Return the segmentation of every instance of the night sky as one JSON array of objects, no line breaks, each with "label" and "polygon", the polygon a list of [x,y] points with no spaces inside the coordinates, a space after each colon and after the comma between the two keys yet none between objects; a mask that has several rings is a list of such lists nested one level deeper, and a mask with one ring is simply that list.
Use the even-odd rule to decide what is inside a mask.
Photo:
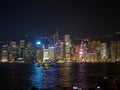
[{"label": "night sky", "polygon": [[86,36],[93,37],[99,35],[103,35],[108,33],[112,33],[120,31],[120,4],[118,1],[112,0],[114,1],[109,0],[105,1],[99,0],[87,0],[89,1],[83,0],[7,0],[9,1],[3,0],[0,4],[0,40],[9,39],[19,38],[27,34],[34,35],[42,35],[46,36],[49,35],[54,34],[56,30],[62,35],[65,34],[69,34],[72,36],[78,36],[76,37]]}]

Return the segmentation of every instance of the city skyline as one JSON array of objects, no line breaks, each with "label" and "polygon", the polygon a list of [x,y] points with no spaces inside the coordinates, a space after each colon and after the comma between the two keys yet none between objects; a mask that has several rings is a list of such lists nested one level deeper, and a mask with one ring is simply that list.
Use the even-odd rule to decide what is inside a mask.
[{"label": "city skyline", "polygon": [[[120,43],[119,38],[120,32],[116,33],[116,36],[111,39],[111,36],[107,37],[103,37],[105,38],[101,39],[105,41],[98,40],[82,39],[76,38],[76,41],[75,39],[71,39],[70,35],[66,35],[62,36],[65,38],[61,39],[60,40],[59,35],[57,31],[52,37],[48,37],[42,38],[38,40],[34,40],[30,38],[29,37],[24,40],[14,41],[0,41],[0,58],[1,62],[19,62],[20,59],[20,62],[34,62],[34,60],[38,62],[49,60],[49,61],[54,60],[55,60],[59,62],[64,62],[62,61],[69,62],[75,61],[80,62],[110,62],[119,61],[120,55],[120,47],[119,49]],[[118,33],[118,38],[117,36]]]},{"label": "city skyline", "polygon": [[2,1],[0,5],[1,7],[0,11],[1,13],[0,17],[1,21],[0,28],[0,39],[10,39],[19,38],[24,35],[28,34],[33,35],[49,35],[54,34],[56,30],[58,30],[60,34],[69,34],[72,36],[78,37],[85,36],[92,37],[107,34],[111,33],[118,32],[120,28],[120,21],[119,14],[120,16],[119,9],[119,3],[114,1],[109,2],[105,1],[83,1],[63,0],[57,1],[59,0],[43,1],[31,1],[33,0],[25,1],[18,1],[12,0],[14,1]]}]

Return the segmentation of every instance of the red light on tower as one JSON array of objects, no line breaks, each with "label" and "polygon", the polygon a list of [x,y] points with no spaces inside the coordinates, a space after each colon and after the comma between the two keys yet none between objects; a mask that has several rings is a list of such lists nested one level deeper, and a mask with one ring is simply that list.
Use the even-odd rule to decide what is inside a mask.
[{"label": "red light on tower", "polygon": [[83,58],[84,52],[83,44],[81,44],[79,50],[79,58],[80,62],[83,62]]},{"label": "red light on tower", "polygon": [[79,51],[79,55],[82,55],[83,53],[83,49],[80,49]]}]

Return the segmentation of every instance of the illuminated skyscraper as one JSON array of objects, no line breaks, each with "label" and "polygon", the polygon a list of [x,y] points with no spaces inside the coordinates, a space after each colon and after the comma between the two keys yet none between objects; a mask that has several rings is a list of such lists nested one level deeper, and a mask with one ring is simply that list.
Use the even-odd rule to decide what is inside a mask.
[{"label": "illuminated skyscraper", "polygon": [[84,62],[84,43],[82,42],[79,47],[79,60],[80,62]]},{"label": "illuminated skyscraper", "polygon": [[45,62],[50,59],[49,54],[49,49],[43,49],[43,62]]},{"label": "illuminated skyscraper", "polygon": [[50,60],[55,60],[55,56],[54,53],[55,55],[54,51],[54,47],[49,47],[49,56]]},{"label": "illuminated skyscraper", "polygon": [[7,45],[3,45],[1,48],[1,62],[8,62],[8,46]]},{"label": "illuminated skyscraper", "polygon": [[[16,59],[22,59],[23,60],[23,52],[25,48],[25,40],[20,40],[19,43],[18,54],[18,58]],[[23,61],[23,62],[24,62],[25,61]]]},{"label": "illuminated skyscraper", "polygon": [[19,45],[20,48],[25,48],[25,40],[20,40]]},{"label": "illuminated skyscraper", "polygon": [[117,61],[115,60],[120,61],[120,41],[112,41],[111,44],[111,57],[112,61]]},{"label": "illuminated skyscraper", "polygon": [[60,42],[60,47],[59,45],[60,49],[60,58],[58,59],[63,60],[64,58],[64,42]]},{"label": "illuminated skyscraper", "polygon": [[59,39],[59,35],[57,31],[56,32],[53,37],[54,39],[53,40],[55,53],[55,59],[58,59],[59,45],[58,47]]},{"label": "illuminated skyscraper", "polygon": [[10,47],[15,46],[16,46],[16,42],[13,41],[12,40],[9,44]]},{"label": "illuminated skyscraper", "polygon": [[17,58],[18,52],[18,46],[14,45],[10,47],[9,54],[9,60],[10,62],[14,62],[18,57]]},{"label": "illuminated skyscraper", "polygon": [[107,48],[107,43],[101,43],[101,50],[100,48],[101,52],[101,59],[108,59],[108,55]]},{"label": "illuminated skyscraper", "polygon": [[35,52],[33,47],[32,44],[33,43],[28,42],[26,45],[26,47],[23,52],[23,57],[26,63],[27,62],[30,63],[28,62],[33,62],[34,58],[34,52]]},{"label": "illuminated skyscraper", "polygon": [[102,42],[98,41],[96,43],[96,49],[95,47],[96,51],[95,50],[96,57],[96,62],[99,62],[101,58],[101,53],[100,55],[101,47],[101,43]]},{"label": "illuminated skyscraper", "polygon": [[78,61],[79,59],[79,45],[74,45],[75,51],[75,59],[74,60]]},{"label": "illuminated skyscraper", "polygon": [[43,61],[43,46],[40,40],[38,40],[37,42],[36,40],[35,47],[35,58],[38,63],[39,61],[39,63]]},{"label": "illuminated skyscraper", "polygon": [[0,41],[0,47],[2,47],[4,45],[8,45],[8,41],[2,41],[4,40]]},{"label": "illuminated skyscraper", "polygon": [[65,35],[64,37],[65,41],[64,39],[65,43],[65,60],[69,62],[70,60],[70,46],[71,44],[70,35]]},{"label": "illuminated skyscraper", "polygon": [[39,50],[38,48],[36,51],[36,61],[40,63],[41,61],[42,63],[42,57],[43,59],[41,52],[40,48]]},{"label": "illuminated skyscraper", "polygon": [[14,62],[17,58],[17,54],[18,50],[17,52],[18,48],[16,44],[16,42],[13,42],[13,41],[9,43],[9,60],[10,62]]},{"label": "illuminated skyscraper", "polygon": [[57,31],[56,32],[54,35],[54,44],[58,43],[59,39],[59,35]]}]

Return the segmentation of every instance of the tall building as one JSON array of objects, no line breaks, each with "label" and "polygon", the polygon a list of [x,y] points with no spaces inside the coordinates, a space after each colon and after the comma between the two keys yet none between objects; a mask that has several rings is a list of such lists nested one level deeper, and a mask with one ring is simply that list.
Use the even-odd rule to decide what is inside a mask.
[{"label": "tall building", "polygon": [[115,60],[120,61],[120,41],[112,41],[111,44],[111,48],[110,46],[111,50],[111,57],[112,61],[117,61]]},{"label": "tall building", "polygon": [[51,60],[55,60],[55,56],[54,53],[55,55],[54,51],[54,47],[49,47],[49,59]]},{"label": "tall building", "polygon": [[100,54],[101,50],[101,42],[99,41],[97,41],[95,47],[96,51],[95,52],[96,56],[95,54],[96,62],[102,61],[101,60],[101,52]]},{"label": "tall building", "polygon": [[20,49],[25,48],[25,40],[20,40],[19,45],[19,47],[22,48]]},{"label": "tall building", "polygon": [[10,48],[11,47],[16,46],[16,42],[12,41],[9,43]]},{"label": "tall building", "polygon": [[8,46],[7,45],[3,45],[1,48],[1,62],[8,62]]},{"label": "tall building", "polygon": [[[25,48],[25,40],[21,40],[19,41],[18,54],[18,58],[16,59],[20,60],[18,59],[23,60],[24,63],[23,56],[23,52]],[[18,62],[19,62],[19,61],[18,60]]]},{"label": "tall building", "polygon": [[26,45],[26,47],[23,52],[23,57],[26,63],[27,62],[30,63],[28,62],[33,62],[34,58],[34,54],[35,52],[31,42],[28,42]]},{"label": "tall building", "polygon": [[83,41],[80,45],[79,50],[79,60],[80,62],[84,62],[84,44]]},{"label": "tall building", "polygon": [[40,49],[37,49],[36,52],[36,61],[40,63],[41,61],[42,63],[43,58],[42,53]]},{"label": "tall building", "polygon": [[9,55],[9,62],[15,62],[13,61],[17,60],[18,56],[18,46],[14,45],[12,46],[10,46]]},{"label": "tall building", "polygon": [[36,43],[34,49],[35,47],[35,60],[40,63],[41,62],[43,61],[43,49],[45,48],[44,45],[42,45],[41,41],[38,40]]},{"label": "tall building", "polygon": [[64,42],[61,41],[60,44],[59,48],[60,46],[60,60],[63,60],[64,58]]},{"label": "tall building", "polygon": [[101,52],[100,50],[101,55],[101,59],[104,59],[102,60],[107,59],[108,59],[108,54],[107,43],[101,43],[101,50],[100,48]]},{"label": "tall building", "polygon": [[64,39],[65,43],[65,60],[69,62],[70,60],[70,46],[71,44],[70,35],[65,35],[64,37],[65,41]]},{"label": "tall building", "polygon": [[15,41],[11,41],[9,44],[9,62],[14,62],[17,58],[17,53],[18,51],[17,50],[18,48]]},{"label": "tall building", "polygon": [[79,45],[74,45],[75,51],[75,59],[73,60],[78,61],[79,59]]},{"label": "tall building", "polygon": [[43,62],[45,62],[50,59],[49,54],[49,49],[43,49]]},{"label": "tall building", "polygon": [[59,40],[59,35],[57,30],[56,33],[54,35],[54,44],[58,42]]},{"label": "tall building", "polygon": [[4,45],[8,45],[8,43],[10,42],[6,41],[1,40],[0,43],[0,47],[2,47]]},{"label": "tall building", "polygon": [[53,36],[53,40],[55,53],[55,59],[58,59],[59,45],[58,47],[59,39],[59,35],[57,31],[56,32]]}]

